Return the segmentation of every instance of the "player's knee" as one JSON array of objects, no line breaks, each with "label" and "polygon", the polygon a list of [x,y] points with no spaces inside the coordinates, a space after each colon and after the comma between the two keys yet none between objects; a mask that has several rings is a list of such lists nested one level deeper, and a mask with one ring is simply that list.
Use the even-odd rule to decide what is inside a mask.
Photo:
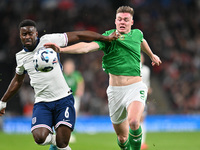
[{"label": "player's knee", "polygon": [[122,136],[118,135],[118,139],[121,144],[122,142],[122,144],[126,142],[128,138],[127,136]]},{"label": "player's knee", "polygon": [[133,118],[131,119],[129,119],[129,125],[132,130],[137,130],[139,128],[140,124],[140,120]]},{"label": "player's knee", "polygon": [[40,145],[44,145],[43,144],[45,141],[46,137],[42,137],[44,136],[40,137],[42,136],[38,137],[40,136],[34,138],[35,142],[36,143]]},{"label": "player's knee", "polygon": [[34,129],[32,132],[33,137],[35,142],[40,145],[44,145],[42,144],[44,143],[46,139],[49,134],[49,130],[45,128],[36,128],[38,129]]},{"label": "player's knee", "polygon": [[69,137],[62,137],[64,136],[60,137],[57,136],[56,141],[56,143],[57,147],[62,148],[67,147],[69,143]]},{"label": "player's knee", "polygon": [[34,139],[37,144],[42,145],[45,141],[47,136],[43,134],[37,134],[33,135]]},{"label": "player's knee", "polygon": [[57,133],[56,137],[56,141],[57,147],[62,148],[67,147],[69,143],[71,133],[71,129],[68,127],[64,125],[61,125],[57,128],[56,133]]}]

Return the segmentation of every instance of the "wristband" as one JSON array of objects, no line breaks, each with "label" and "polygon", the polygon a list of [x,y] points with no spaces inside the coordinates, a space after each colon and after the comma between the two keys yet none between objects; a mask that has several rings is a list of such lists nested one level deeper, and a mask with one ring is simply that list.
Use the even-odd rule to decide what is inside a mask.
[{"label": "wristband", "polygon": [[7,102],[0,101],[0,111],[5,108],[6,108]]}]

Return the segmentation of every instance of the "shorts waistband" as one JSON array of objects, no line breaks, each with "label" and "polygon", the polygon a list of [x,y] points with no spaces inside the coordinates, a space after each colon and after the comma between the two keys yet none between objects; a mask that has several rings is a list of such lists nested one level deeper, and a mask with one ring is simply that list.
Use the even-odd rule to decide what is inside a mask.
[{"label": "shorts waistband", "polygon": [[114,90],[126,89],[130,89],[130,88],[143,84],[143,81],[140,81],[129,85],[123,86],[113,86],[109,85],[108,88]]}]

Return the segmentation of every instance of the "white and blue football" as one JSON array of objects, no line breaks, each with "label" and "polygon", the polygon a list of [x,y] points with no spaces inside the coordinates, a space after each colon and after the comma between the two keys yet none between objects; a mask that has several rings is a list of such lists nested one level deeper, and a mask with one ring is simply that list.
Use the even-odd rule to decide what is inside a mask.
[{"label": "white and blue football", "polygon": [[34,66],[36,70],[36,71],[47,72],[52,71],[54,67],[56,63],[57,65],[58,60],[57,59],[57,54],[54,50],[50,48],[44,48],[46,47],[39,49],[34,55],[33,60]]}]

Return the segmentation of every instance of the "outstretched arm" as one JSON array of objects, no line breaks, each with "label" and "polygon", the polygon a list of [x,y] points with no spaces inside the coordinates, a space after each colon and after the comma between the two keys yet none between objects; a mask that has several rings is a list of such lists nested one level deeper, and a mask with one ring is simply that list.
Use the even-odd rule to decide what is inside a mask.
[{"label": "outstretched arm", "polygon": [[15,74],[15,75],[10,84],[7,90],[2,98],[0,102],[0,116],[1,116],[5,113],[6,103],[13,95],[14,97],[14,94],[18,91],[22,84],[24,80],[25,74],[21,75]]},{"label": "outstretched arm", "polygon": [[90,31],[74,31],[72,32],[66,32],[66,33],[68,37],[68,41],[69,43],[74,42],[81,41],[79,40],[86,41],[95,41],[93,40],[105,41],[112,42],[110,41],[115,40],[118,38],[118,34],[117,36],[116,32],[114,32],[109,36],[104,36],[96,32]]},{"label": "outstretched arm", "polygon": [[157,55],[153,54],[153,53],[150,48],[146,40],[144,38],[141,44],[141,47],[142,51],[146,53],[150,58],[152,61],[152,66],[157,65],[158,66],[162,63],[160,59]]},{"label": "outstretched arm", "polygon": [[51,48],[55,51],[59,53],[64,53],[77,54],[81,54],[90,52],[97,51],[99,49],[99,45],[95,42],[85,43],[87,42],[79,42],[79,43],[71,45],[72,46],[69,46],[62,48],[57,45],[53,43],[46,43],[44,46],[47,48]]}]

